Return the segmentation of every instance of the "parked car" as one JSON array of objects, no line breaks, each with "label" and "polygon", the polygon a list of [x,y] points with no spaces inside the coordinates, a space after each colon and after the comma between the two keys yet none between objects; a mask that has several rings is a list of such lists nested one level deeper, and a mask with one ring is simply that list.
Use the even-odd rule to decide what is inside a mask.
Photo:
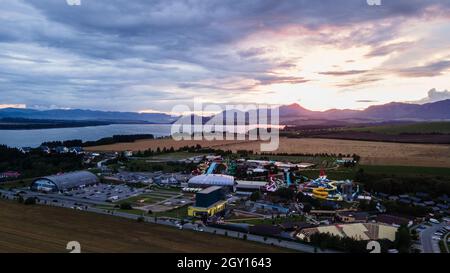
[{"label": "parked car", "polygon": [[437,219],[431,218],[429,220],[430,223],[435,224],[440,224],[440,223]]}]

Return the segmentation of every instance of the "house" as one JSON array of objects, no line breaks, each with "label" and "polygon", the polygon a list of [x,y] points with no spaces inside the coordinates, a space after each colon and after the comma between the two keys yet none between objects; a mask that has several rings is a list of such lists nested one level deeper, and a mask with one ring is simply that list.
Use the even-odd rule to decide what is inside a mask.
[{"label": "house", "polygon": [[400,199],[398,196],[389,196],[388,200],[389,199],[391,201],[396,201]]},{"label": "house", "polygon": [[337,162],[335,163],[340,164],[351,164],[356,163],[356,162],[353,157],[344,157],[335,161]]},{"label": "house", "polygon": [[391,241],[395,241],[395,236],[398,228],[389,225],[374,223],[352,223],[350,224],[331,225],[315,227],[315,228],[304,229],[295,236],[299,239],[306,241],[310,241],[311,236],[318,233],[324,234],[328,234],[336,236],[342,238],[352,238],[359,241],[380,240],[385,239]]},{"label": "house", "polygon": [[431,208],[433,211],[434,212],[438,212],[442,210],[438,207],[436,206],[435,206]]},{"label": "house", "polygon": [[336,219],[341,222],[348,223],[363,223],[368,221],[369,215],[367,212],[359,212],[349,211],[346,211],[342,212],[338,212],[336,216]]},{"label": "house", "polygon": [[47,146],[40,146],[39,148],[43,153],[47,153],[47,154],[51,153],[51,151],[49,147]]},{"label": "house", "polygon": [[25,154],[28,153],[30,153],[32,149],[31,147],[21,147],[23,148],[19,148],[19,151]]},{"label": "house", "polygon": [[402,225],[412,226],[413,222],[413,221],[407,218],[402,217],[393,215],[385,214],[379,214],[381,215],[377,215],[376,220],[377,222],[386,224],[391,225],[395,227],[398,227]]},{"label": "house", "polygon": [[418,196],[416,197],[425,198],[429,196],[429,194],[422,192],[418,192],[414,195]]},{"label": "house", "polygon": [[82,154],[83,152],[83,148],[81,147],[71,147],[69,150],[70,153],[78,154]]},{"label": "house", "polygon": [[450,197],[449,199],[448,195],[445,194],[445,195],[440,196],[438,199],[443,202],[448,203],[450,203]]},{"label": "house", "polygon": [[409,199],[414,202],[418,203],[419,201],[420,203],[422,199],[417,197],[410,197]]},{"label": "house", "polygon": [[123,155],[126,157],[132,157],[133,156],[133,152],[131,151],[124,151]]},{"label": "house", "polygon": [[251,226],[249,228],[249,232],[253,234],[264,236],[278,236],[280,235],[282,231],[280,227],[275,226],[271,225],[259,224],[261,225],[257,225]]},{"label": "house", "polygon": [[378,195],[378,196],[385,199],[388,198],[389,195],[384,193],[380,193],[382,192],[376,194]]},{"label": "house", "polygon": [[398,202],[405,204],[409,204],[412,202],[408,199],[402,198],[398,200],[400,201]]},{"label": "house", "polygon": [[59,146],[55,148],[55,152],[60,154],[64,153],[68,153],[69,151],[70,150],[66,147],[62,146]]},{"label": "house", "polygon": [[283,229],[285,231],[299,231],[306,228],[311,228],[315,226],[306,222],[298,222],[288,221],[290,222],[285,222],[279,225],[279,227]]},{"label": "house", "polygon": [[13,171],[8,171],[6,172],[0,173],[0,181],[3,181],[11,179],[15,179],[19,177],[20,177],[21,174],[19,172]]}]

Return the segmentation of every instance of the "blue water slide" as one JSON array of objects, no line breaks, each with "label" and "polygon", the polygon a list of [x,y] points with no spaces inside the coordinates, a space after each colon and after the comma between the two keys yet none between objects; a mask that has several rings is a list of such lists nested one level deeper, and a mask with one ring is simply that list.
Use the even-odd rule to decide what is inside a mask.
[{"label": "blue water slide", "polygon": [[213,173],[213,172],[217,166],[217,163],[215,162],[213,162],[208,169],[206,174],[208,174],[208,175]]}]

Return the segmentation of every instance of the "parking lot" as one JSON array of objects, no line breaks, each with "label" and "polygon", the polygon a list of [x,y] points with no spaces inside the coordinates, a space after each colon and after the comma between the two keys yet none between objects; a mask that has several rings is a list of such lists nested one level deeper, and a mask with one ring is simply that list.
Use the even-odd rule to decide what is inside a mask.
[{"label": "parking lot", "polygon": [[124,184],[122,185],[96,184],[97,185],[88,186],[78,189],[68,191],[64,192],[64,196],[70,196],[75,198],[92,200],[104,202],[115,202],[130,198],[144,193],[149,190],[143,189],[130,187]]},{"label": "parking lot", "polygon": [[444,240],[446,235],[449,231],[449,221],[444,221],[440,223],[430,223],[427,225],[420,225],[416,230],[419,232],[422,251],[424,253],[440,253],[439,241]]}]

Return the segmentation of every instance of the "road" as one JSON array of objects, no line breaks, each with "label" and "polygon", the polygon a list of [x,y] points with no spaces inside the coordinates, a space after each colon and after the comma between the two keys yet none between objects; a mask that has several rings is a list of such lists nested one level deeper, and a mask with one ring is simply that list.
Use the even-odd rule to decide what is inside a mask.
[{"label": "road", "polygon": [[440,253],[439,242],[438,240],[433,240],[432,237],[433,237],[435,232],[444,227],[448,225],[445,221],[439,224],[434,224],[426,229],[420,232],[420,240],[422,248],[422,253]]}]

